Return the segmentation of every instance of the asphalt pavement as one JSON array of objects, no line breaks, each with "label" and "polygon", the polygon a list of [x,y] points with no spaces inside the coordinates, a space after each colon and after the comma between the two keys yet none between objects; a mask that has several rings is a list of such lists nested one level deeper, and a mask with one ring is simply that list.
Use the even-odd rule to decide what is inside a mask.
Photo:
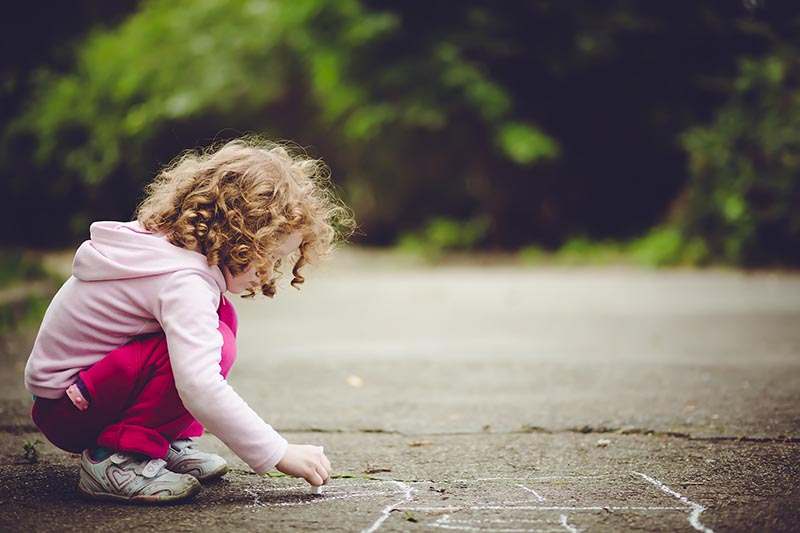
[{"label": "asphalt pavement", "polygon": [[113,530],[148,527],[170,530],[493,531],[800,531],[800,276],[794,273],[603,268],[542,268],[518,266],[508,261],[462,261],[436,267],[398,260],[390,254],[350,250],[322,268],[309,272],[301,292],[283,284],[275,300],[233,300],[239,314],[239,355],[229,381],[258,412],[292,442],[324,445],[336,475],[321,495],[311,495],[305,482],[280,475],[257,477],[212,435],[203,436],[203,446],[228,457],[233,470],[187,505],[153,508],[85,502],[76,495],[77,460],[45,443],[38,445],[38,463],[23,460],[23,445],[40,437],[26,415],[31,403],[21,384],[21,372],[32,334],[3,338],[0,390],[0,531]]}]

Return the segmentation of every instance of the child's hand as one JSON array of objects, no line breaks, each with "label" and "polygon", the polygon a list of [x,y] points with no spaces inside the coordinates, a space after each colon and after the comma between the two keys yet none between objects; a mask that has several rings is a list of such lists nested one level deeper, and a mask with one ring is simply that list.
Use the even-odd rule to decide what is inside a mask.
[{"label": "child's hand", "polygon": [[331,466],[330,462],[323,452],[323,447],[312,445],[303,445],[289,444],[286,452],[281,460],[276,464],[276,468],[280,471],[291,476],[303,478],[310,484],[314,486],[319,486],[327,483],[330,477],[331,470]]}]

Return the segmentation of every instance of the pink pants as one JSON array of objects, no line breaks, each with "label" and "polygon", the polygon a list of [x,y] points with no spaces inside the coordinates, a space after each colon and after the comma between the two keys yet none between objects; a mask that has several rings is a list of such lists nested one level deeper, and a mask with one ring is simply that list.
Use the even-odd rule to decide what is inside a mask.
[{"label": "pink pants", "polygon": [[[170,363],[165,334],[161,332],[134,338],[128,343],[112,351],[95,364],[79,373],[90,395],[90,405],[87,411],[79,411],[66,395],[56,399],[36,398],[31,413],[33,421],[44,435],[57,447],[75,453],[98,446],[120,451],[140,453],[155,458],[165,458],[170,442],[176,439],[203,435],[203,427],[185,408],[177,393]],[[226,377],[236,358],[237,317],[234,307],[223,294],[218,310],[220,331],[223,337],[222,357],[220,363],[222,375]]]}]

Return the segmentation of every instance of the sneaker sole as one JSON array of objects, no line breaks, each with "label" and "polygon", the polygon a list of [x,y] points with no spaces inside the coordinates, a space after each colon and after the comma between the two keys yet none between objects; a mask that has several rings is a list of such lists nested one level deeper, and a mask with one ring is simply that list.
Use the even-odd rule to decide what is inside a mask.
[{"label": "sneaker sole", "polygon": [[191,486],[189,490],[184,494],[175,496],[163,497],[156,495],[139,495],[131,497],[116,494],[101,492],[91,492],[87,490],[79,484],[77,488],[80,494],[88,499],[106,501],[110,501],[133,504],[150,505],[167,505],[186,501],[197,495],[201,490],[202,486],[198,483]]},{"label": "sneaker sole", "polygon": [[214,481],[214,480],[218,479],[227,473],[229,469],[228,465],[224,464],[218,469],[209,473],[206,476],[195,478],[202,482]]}]

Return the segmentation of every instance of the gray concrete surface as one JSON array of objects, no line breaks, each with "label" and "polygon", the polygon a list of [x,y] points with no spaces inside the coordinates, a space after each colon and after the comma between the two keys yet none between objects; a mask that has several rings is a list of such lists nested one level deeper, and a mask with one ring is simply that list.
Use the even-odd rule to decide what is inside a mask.
[{"label": "gray concrete surface", "polygon": [[796,274],[595,269],[533,269],[501,262],[485,265],[455,264],[434,269],[396,262],[384,254],[348,251],[326,267],[307,274],[308,284],[299,292],[285,285],[275,300],[233,300],[240,314],[239,357],[229,380],[248,402],[292,442],[323,444],[337,475],[322,496],[311,496],[299,479],[255,476],[213,436],[203,437],[204,445],[225,455],[235,468],[221,482],[208,486],[192,504],[157,509],[83,502],[75,495],[76,458],[43,443],[40,462],[32,466],[21,461],[22,444],[38,437],[26,414],[30,404],[19,382],[30,338],[3,339],[0,407],[0,531],[61,530],[65,522],[85,530],[125,530],[136,527],[184,530],[479,531],[800,531],[800,277]]}]

